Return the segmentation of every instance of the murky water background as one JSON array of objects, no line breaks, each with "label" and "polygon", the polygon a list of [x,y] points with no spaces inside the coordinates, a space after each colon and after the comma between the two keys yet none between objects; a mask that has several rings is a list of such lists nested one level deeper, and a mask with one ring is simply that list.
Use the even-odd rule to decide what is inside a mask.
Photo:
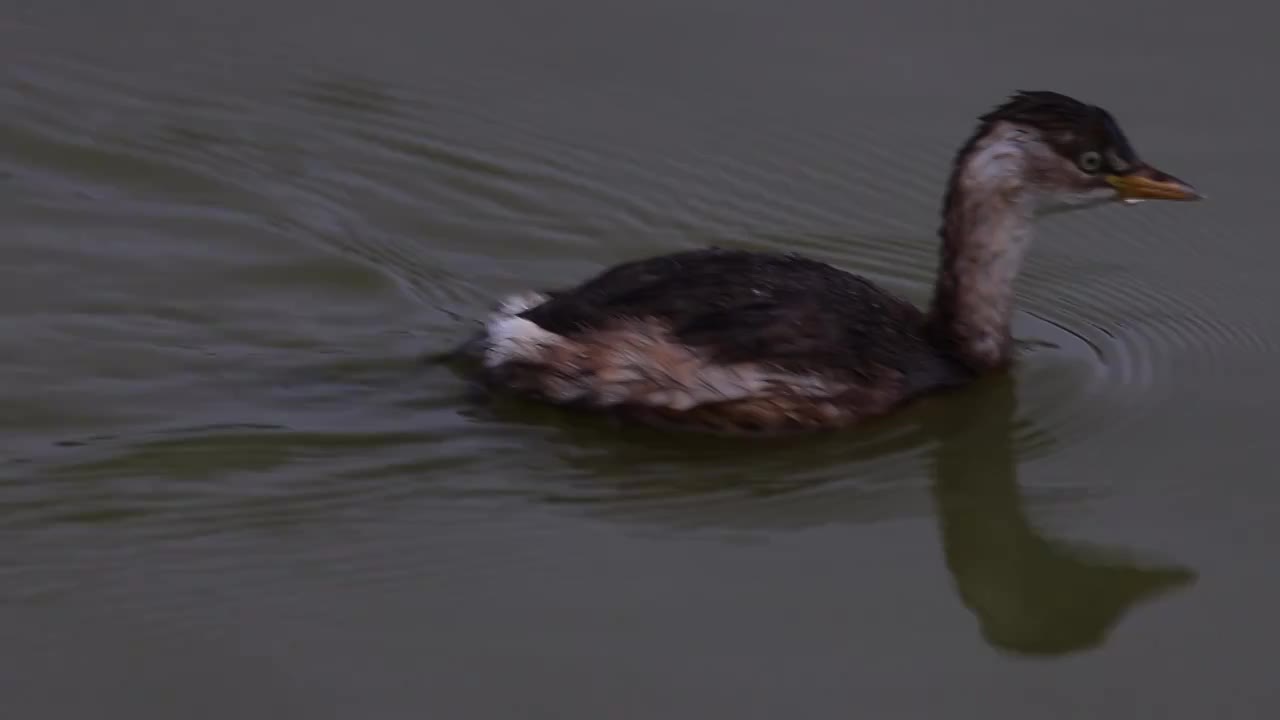
[{"label": "murky water background", "polygon": [[[9,2],[0,15],[0,644],[0,689],[7,717],[746,718],[809,717],[1268,718],[1280,711],[1274,668],[1280,493],[1274,471],[1280,336],[1273,242],[1277,97],[1264,76],[1280,59],[1267,9],[1245,4],[902,4],[719,2],[243,2]],[[1147,159],[1203,188],[1210,203],[1097,210],[1047,222],[1020,285],[1018,371],[856,432],[750,446],[628,429],[509,401],[480,402],[451,370],[419,361],[461,338],[498,294],[571,282],[621,259],[707,244],[793,249],[870,276],[923,303],[934,269],[936,216],[949,159],[977,115],[1017,87],[1058,89],[1109,107]]]}]

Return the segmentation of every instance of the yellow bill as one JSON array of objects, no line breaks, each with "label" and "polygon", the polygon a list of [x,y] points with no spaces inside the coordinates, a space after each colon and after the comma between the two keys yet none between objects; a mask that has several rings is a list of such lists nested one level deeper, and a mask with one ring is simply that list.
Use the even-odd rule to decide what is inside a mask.
[{"label": "yellow bill", "polygon": [[1127,202],[1146,200],[1164,200],[1187,201],[1204,199],[1204,195],[1189,184],[1179,179],[1150,166],[1144,165],[1133,172],[1122,175],[1110,175],[1106,177],[1107,182],[1118,190],[1118,199]]}]

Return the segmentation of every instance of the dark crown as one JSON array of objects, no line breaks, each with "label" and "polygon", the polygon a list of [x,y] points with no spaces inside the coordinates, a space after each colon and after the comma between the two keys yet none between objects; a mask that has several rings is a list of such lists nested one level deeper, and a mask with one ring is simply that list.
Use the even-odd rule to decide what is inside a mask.
[{"label": "dark crown", "polygon": [[1085,103],[1060,93],[1049,91],[1018,91],[1005,102],[979,118],[986,127],[1001,120],[1029,126],[1065,140],[1068,137],[1092,146],[1111,148],[1124,159],[1132,161],[1136,156],[1125,135],[1111,114],[1101,107]]}]

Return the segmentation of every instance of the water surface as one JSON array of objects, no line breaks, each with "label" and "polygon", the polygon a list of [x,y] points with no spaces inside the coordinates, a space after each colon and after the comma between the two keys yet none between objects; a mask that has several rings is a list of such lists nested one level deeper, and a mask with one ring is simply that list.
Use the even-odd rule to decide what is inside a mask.
[{"label": "water surface", "polygon": [[[818,717],[1267,718],[1280,711],[1273,675],[1280,487],[1274,481],[1280,329],[1271,189],[1280,154],[1271,122],[1280,105],[1252,70],[1280,62],[1264,10],[1190,4],[1037,6],[1003,1],[982,11],[936,1],[880,8],[847,3],[681,2],[191,2],[17,2],[0,14],[0,389],[0,691],[17,717],[736,718]],[[937,210],[950,157],[980,112],[1022,87],[1057,89],[1109,107],[1147,159],[1206,190],[1210,203],[1096,210],[1046,222],[1020,282],[1017,370],[854,432],[749,445],[628,428],[504,399],[485,402],[451,369],[421,361],[465,336],[498,295],[571,282],[626,258],[705,245],[796,250],[863,274],[924,303],[934,269]]]}]

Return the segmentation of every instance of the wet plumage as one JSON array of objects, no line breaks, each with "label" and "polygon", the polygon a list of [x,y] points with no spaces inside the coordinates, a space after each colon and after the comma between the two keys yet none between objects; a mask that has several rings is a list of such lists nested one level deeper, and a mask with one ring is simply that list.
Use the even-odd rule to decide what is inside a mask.
[{"label": "wet plumage", "polygon": [[479,352],[489,384],[553,403],[616,412],[642,421],[731,432],[780,432],[844,426],[888,412],[918,396],[967,382],[982,373],[1000,370],[1011,362],[1012,285],[1029,240],[1031,220],[1039,214],[1118,200],[1196,198],[1191,187],[1141,162],[1109,112],[1054,93],[1020,93],[980,119],[978,128],[957,153],[943,205],[939,275],[931,305],[924,311],[856,275],[798,255],[711,248],[625,262],[574,287],[510,298],[496,310],[472,348]]},{"label": "wet plumage", "polygon": [[699,350],[712,362],[727,364],[750,362],[768,363],[799,374],[819,368],[834,377],[852,380],[877,373],[879,369],[929,365],[936,357],[923,335],[924,315],[913,305],[877,287],[868,280],[797,255],[710,248],[633,261],[610,270],[568,292],[552,293],[548,301],[521,314],[543,329],[572,338],[634,320],[657,322],[672,341]]}]

